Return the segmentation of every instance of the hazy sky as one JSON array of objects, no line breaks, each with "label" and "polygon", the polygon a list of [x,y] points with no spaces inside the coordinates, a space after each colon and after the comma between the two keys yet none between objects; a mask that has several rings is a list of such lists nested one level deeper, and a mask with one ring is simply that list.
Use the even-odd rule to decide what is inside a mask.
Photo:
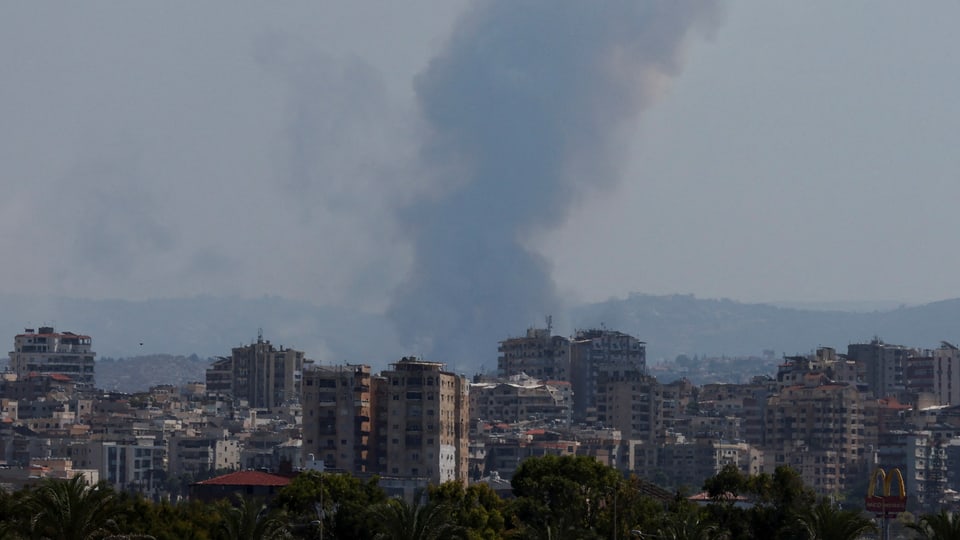
[{"label": "hazy sky", "polygon": [[[956,247],[956,210],[960,195],[960,60],[955,33],[960,3],[946,0],[915,4],[892,1],[729,2],[708,13],[639,13],[657,22],[623,47],[617,32],[597,55],[579,53],[607,33],[581,33],[573,13],[517,9],[516,15],[490,4],[438,0],[415,2],[163,2],[5,3],[0,9],[0,254],[0,291],[131,299],[209,295],[302,297],[316,303],[388,310],[398,289],[430,286],[409,276],[417,261],[435,262],[416,212],[454,193],[479,205],[468,212],[427,210],[433,228],[469,218],[485,231],[505,220],[487,200],[436,178],[467,178],[481,168],[459,154],[468,145],[437,148],[436,137],[467,139],[463,127],[505,112],[499,106],[483,109],[508,84],[565,110],[569,121],[519,143],[560,156],[550,167],[531,167],[565,177],[558,193],[538,184],[551,212],[510,225],[532,266],[551,274],[557,292],[584,301],[630,293],[685,293],[750,301],[799,300],[934,300],[960,296],[960,251]],[[571,72],[593,81],[592,58],[614,59],[611,81],[567,92]],[[531,46],[551,68],[541,79],[525,71],[535,64]],[[487,54],[482,78],[472,84],[471,57]],[[595,32],[611,21],[599,17],[583,22]],[[646,46],[663,49],[663,58],[643,55]],[[471,116],[459,118],[460,94]],[[564,129],[564,139],[539,144]]]}]

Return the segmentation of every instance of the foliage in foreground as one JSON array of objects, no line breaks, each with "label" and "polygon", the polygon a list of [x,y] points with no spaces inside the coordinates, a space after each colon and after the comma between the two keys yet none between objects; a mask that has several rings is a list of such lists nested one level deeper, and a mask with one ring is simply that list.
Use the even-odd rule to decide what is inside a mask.
[{"label": "foliage in foreground", "polygon": [[[108,538],[151,538],[158,540],[320,539],[455,540],[595,539],[643,537],[679,540],[744,539],[849,540],[876,531],[874,524],[857,511],[842,510],[825,501],[818,502],[794,470],[784,467],[769,475],[746,476],[731,466],[706,481],[704,488],[713,499],[708,505],[697,505],[678,495],[668,502],[641,496],[639,478],[628,478],[591,458],[578,456],[548,457],[526,459],[513,476],[513,497],[505,500],[484,483],[467,486],[452,482],[430,487],[412,501],[388,498],[376,479],[365,481],[346,475],[310,472],[299,475],[269,503],[259,500],[152,502],[140,496],[115,491],[106,483],[90,486],[80,477],[70,480],[45,480],[35,487],[10,494],[0,492],[0,540],[100,540]],[[924,539],[960,538],[960,520],[949,513],[926,515],[908,527]],[[735,496],[746,495],[752,503],[738,505]]]}]

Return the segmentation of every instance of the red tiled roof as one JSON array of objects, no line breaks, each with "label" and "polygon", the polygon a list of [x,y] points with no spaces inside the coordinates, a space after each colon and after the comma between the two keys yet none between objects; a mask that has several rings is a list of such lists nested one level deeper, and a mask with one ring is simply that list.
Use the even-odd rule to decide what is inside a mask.
[{"label": "red tiled roof", "polygon": [[237,471],[196,483],[200,485],[248,486],[285,486],[292,482],[290,478],[273,474],[257,471]]},{"label": "red tiled roof", "polygon": [[890,409],[904,410],[914,408],[910,405],[902,404],[894,397],[888,398],[882,398],[878,400],[878,404],[882,407]]}]

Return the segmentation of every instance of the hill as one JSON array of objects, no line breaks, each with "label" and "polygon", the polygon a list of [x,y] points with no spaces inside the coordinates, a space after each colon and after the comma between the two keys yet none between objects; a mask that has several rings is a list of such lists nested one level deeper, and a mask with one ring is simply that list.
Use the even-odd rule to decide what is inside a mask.
[{"label": "hill", "polygon": [[723,355],[733,356],[758,354],[765,350],[773,350],[778,354],[794,354],[810,352],[819,346],[831,346],[844,353],[848,344],[868,341],[877,335],[887,342],[932,349],[942,340],[953,341],[960,336],[960,298],[911,307],[902,306],[888,311],[858,312],[806,310],[762,304],[742,303],[727,299],[699,299],[689,295],[656,296],[639,294],[632,294],[626,298],[579,306],[572,310],[571,319],[579,328],[600,324],[630,333],[648,341],[648,358],[654,361],[663,358],[670,359],[680,354]]}]

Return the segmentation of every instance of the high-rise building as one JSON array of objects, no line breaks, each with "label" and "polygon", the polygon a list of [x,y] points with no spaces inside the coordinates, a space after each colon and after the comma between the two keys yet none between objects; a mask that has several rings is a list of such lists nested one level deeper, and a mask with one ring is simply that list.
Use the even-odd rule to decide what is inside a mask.
[{"label": "high-rise building", "polygon": [[933,392],[940,405],[960,405],[960,350],[957,346],[944,341],[938,349],[933,350]]},{"label": "high-rise building", "polygon": [[597,420],[605,427],[619,430],[624,439],[643,440],[651,444],[662,444],[665,436],[663,424],[663,387],[654,377],[640,374],[636,372],[629,372],[618,377],[602,375],[596,388]]},{"label": "high-rise building", "polygon": [[917,353],[913,349],[899,345],[888,344],[875,337],[870,343],[852,344],[848,345],[847,356],[856,362],[865,375],[864,379],[876,398],[882,398],[903,393],[906,388],[905,370],[907,365],[907,359]]},{"label": "high-rise building", "polygon": [[598,329],[577,331],[571,344],[571,380],[574,397],[574,420],[592,422],[597,421],[597,387],[601,377],[613,379],[643,375],[647,374],[645,343],[625,333],[603,329]]},{"label": "high-rise building", "polygon": [[80,386],[92,388],[94,384],[95,352],[92,351],[92,340],[89,336],[66,332],[56,333],[54,328],[45,326],[38,329],[26,328],[24,333],[16,335],[14,350],[9,352],[10,369],[22,380],[31,374],[58,374],[68,376]]},{"label": "high-rise building", "polygon": [[277,349],[260,335],[255,343],[248,346],[233,348],[231,357],[218,359],[206,372],[207,392],[227,394],[236,399],[246,400],[251,408],[269,408],[299,401],[301,393],[303,367],[311,362],[305,359],[303,352],[281,346]]},{"label": "high-rise building", "polygon": [[547,328],[541,329],[531,328],[527,330],[526,336],[507,339],[499,343],[498,375],[502,377],[511,377],[522,373],[541,380],[552,380],[569,381],[570,355],[570,341],[567,337],[551,335],[551,328],[549,324]]},{"label": "high-rise building", "polygon": [[314,459],[323,461],[324,467],[343,470],[354,474],[367,472],[371,429],[371,376],[370,365],[340,365],[336,366],[315,366],[304,371],[302,406],[303,422],[303,443],[302,450],[305,462],[312,455]]},{"label": "high-rise building", "polygon": [[764,450],[769,459],[764,460],[771,473],[776,466],[788,465],[799,471],[805,482],[821,494],[828,495],[845,491],[864,476],[870,456],[866,455],[865,402],[856,385],[845,383],[833,383],[824,373],[809,373],[802,383],[787,387],[768,399],[765,419]]},{"label": "high-rise building", "polygon": [[469,447],[468,427],[469,419],[469,387],[466,377],[445,371],[445,364],[404,357],[372,380],[376,415],[374,423],[374,454],[377,470],[384,475],[424,479],[435,484],[453,480],[466,483],[468,479]]}]

